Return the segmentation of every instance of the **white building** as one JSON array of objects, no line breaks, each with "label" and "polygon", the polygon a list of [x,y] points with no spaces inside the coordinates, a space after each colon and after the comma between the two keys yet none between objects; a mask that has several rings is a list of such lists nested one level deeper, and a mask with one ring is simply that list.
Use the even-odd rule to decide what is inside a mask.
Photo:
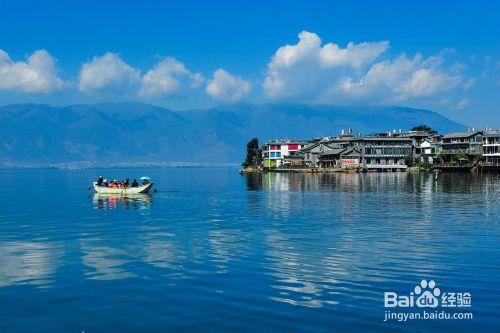
[{"label": "white building", "polygon": [[281,140],[276,140],[274,141],[270,141],[265,144],[262,149],[262,156],[264,163],[264,167],[279,167],[283,166],[283,162],[285,157],[290,155],[290,153],[297,151],[303,147],[307,143],[303,141]]},{"label": "white building", "polygon": [[500,166],[500,130],[484,130],[483,133],[483,156],[485,160],[485,165],[490,166]]},{"label": "white building", "polygon": [[433,162],[435,154],[435,144],[430,141],[432,140],[428,139],[424,139],[415,149],[417,157],[420,157],[420,162],[425,164],[426,160],[429,164],[433,164]]}]

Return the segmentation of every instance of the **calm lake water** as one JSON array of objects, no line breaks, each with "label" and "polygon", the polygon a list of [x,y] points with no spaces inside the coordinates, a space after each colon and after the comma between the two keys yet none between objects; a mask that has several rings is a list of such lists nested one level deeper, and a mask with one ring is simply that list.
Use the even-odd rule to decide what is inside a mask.
[{"label": "calm lake water", "polygon": [[[306,175],[296,174],[239,175],[232,169],[165,169],[51,170],[0,170],[0,332],[147,332],[242,332],[425,331],[500,331],[500,242],[499,175],[443,174],[436,181],[432,175],[399,173]],[[473,320],[384,321],[384,291],[408,294],[423,278],[435,280],[441,291],[471,292]],[[139,177],[145,174],[155,179],[158,193],[125,200],[118,197],[99,197],[87,190],[91,181],[101,175],[111,178]]]}]

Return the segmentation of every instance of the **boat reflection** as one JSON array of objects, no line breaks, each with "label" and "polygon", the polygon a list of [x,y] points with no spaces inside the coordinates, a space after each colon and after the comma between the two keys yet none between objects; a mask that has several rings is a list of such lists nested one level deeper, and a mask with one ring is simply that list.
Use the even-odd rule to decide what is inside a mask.
[{"label": "boat reflection", "polygon": [[96,209],[116,209],[120,207],[123,207],[127,209],[150,209],[152,205],[153,200],[151,194],[131,194],[127,195],[111,194],[101,194],[95,193],[93,197],[93,204]]}]

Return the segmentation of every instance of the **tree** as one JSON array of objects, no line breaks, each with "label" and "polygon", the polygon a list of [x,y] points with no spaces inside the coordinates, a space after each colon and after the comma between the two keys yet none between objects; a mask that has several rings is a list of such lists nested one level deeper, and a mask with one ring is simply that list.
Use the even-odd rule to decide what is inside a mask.
[{"label": "tree", "polygon": [[442,153],[438,153],[434,158],[433,160],[433,164],[442,164],[444,159]]},{"label": "tree", "polygon": [[434,130],[430,127],[426,125],[419,125],[421,126],[416,126],[412,128],[411,127],[411,131],[420,131],[429,133],[430,135],[434,135],[438,134],[438,131]]},{"label": "tree", "polygon": [[464,162],[462,161],[467,161],[467,163],[469,159],[468,157],[465,153],[461,152],[457,153],[455,153],[452,157],[452,165],[459,165]]},{"label": "tree", "polygon": [[409,167],[412,167],[414,164],[414,160],[412,155],[410,154],[406,156],[405,156],[404,160],[406,165]]},{"label": "tree", "polygon": [[253,138],[247,143],[247,147],[246,158],[244,162],[242,164],[243,167],[255,166],[259,164],[261,156],[261,150],[259,147],[258,139],[257,138]]}]

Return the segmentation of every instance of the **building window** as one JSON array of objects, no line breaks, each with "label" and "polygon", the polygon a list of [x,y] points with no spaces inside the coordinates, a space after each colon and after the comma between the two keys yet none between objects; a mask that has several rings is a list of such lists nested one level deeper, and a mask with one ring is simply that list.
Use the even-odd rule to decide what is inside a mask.
[{"label": "building window", "polygon": [[276,157],[279,158],[281,157],[281,152],[276,152]]},{"label": "building window", "polygon": [[276,153],[274,152],[270,152],[270,157],[275,157]]}]

